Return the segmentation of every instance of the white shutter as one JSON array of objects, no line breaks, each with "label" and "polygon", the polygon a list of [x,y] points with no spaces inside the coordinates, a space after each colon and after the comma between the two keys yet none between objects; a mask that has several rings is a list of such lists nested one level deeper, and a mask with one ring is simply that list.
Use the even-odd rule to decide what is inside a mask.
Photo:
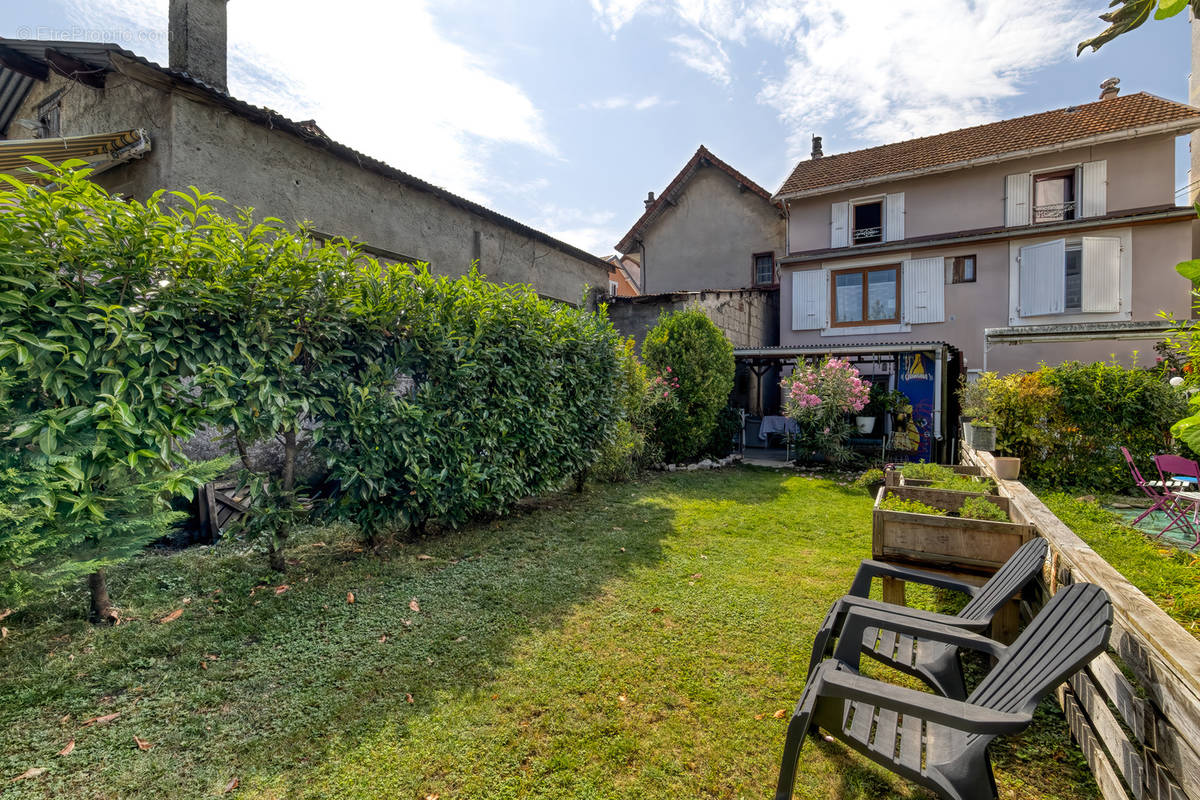
[{"label": "white shutter", "polygon": [[1120,310],[1120,281],[1121,239],[1113,237],[1083,237],[1081,258],[1082,266],[1082,297],[1081,310],[1085,312],[1116,312]]},{"label": "white shutter", "polygon": [[794,271],[792,278],[792,330],[811,330],[825,328],[825,321],[827,302],[826,272],[822,269]]},{"label": "white shutter", "polygon": [[1102,216],[1107,213],[1107,191],[1106,160],[1083,163],[1081,170],[1081,187],[1076,188],[1076,195],[1080,200],[1078,217],[1091,217]]},{"label": "white shutter", "polygon": [[1031,224],[1031,205],[1032,179],[1030,173],[1020,173],[1006,176],[1005,205],[1005,223],[1006,227],[1026,226]]},{"label": "white shutter", "polygon": [[941,257],[905,260],[902,265],[903,320],[913,324],[941,322],[945,321],[944,302],[945,259]]},{"label": "white shutter", "polygon": [[849,202],[841,202],[832,204],[831,213],[831,247],[846,247],[849,243],[848,229],[849,225]]},{"label": "white shutter", "polygon": [[1047,314],[1063,313],[1065,305],[1065,238],[1020,248],[1019,291],[1019,311],[1022,318]]},{"label": "white shutter", "polygon": [[887,194],[885,198],[884,240],[889,242],[902,240],[905,236],[904,225],[904,192],[899,193]]}]

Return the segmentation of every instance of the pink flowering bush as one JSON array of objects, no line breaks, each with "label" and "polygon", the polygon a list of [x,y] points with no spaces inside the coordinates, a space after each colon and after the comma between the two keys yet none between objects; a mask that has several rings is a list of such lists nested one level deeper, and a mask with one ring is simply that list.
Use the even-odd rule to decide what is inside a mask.
[{"label": "pink flowering bush", "polygon": [[800,450],[802,454],[822,454],[827,461],[840,464],[853,456],[844,443],[852,430],[845,416],[860,411],[867,405],[871,383],[859,377],[857,369],[841,358],[831,357],[816,365],[805,363],[798,365],[792,375],[780,382],[783,392],[783,414],[796,421],[799,428]]}]

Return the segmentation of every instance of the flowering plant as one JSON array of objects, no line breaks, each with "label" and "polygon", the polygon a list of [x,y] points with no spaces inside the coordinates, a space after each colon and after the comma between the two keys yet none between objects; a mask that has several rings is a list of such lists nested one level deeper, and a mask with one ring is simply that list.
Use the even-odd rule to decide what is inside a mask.
[{"label": "flowering plant", "polygon": [[805,363],[798,365],[791,375],[780,382],[784,392],[784,414],[798,423],[801,449],[822,454],[828,462],[839,463],[848,460],[851,454],[844,442],[851,431],[844,415],[861,411],[867,403],[871,386],[870,381],[860,378],[857,369],[841,358],[831,357],[816,365]]}]

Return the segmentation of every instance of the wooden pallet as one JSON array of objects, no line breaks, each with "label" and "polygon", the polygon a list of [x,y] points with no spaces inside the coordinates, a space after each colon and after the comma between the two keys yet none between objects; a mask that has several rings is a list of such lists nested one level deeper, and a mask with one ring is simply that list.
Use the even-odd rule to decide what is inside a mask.
[{"label": "wooden pallet", "polygon": [[216,481],[205,484],[196,494],[197,514],[201,535],[208,541],[215,541],[220,537],[221,532],[249,510],[249,489],[230,481]]}]

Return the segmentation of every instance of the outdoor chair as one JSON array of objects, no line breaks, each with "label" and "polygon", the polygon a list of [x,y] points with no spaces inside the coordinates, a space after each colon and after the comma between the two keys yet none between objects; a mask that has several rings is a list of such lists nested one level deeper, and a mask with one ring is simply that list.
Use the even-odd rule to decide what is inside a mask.
[{"label": "outdoor chair", "polygon": [[[822,662],[810,677],[789,724],[775,800],[791,800],[800,750],[807,734],[820,728],[882,766],[950,800],[993,800],[997,794],[987,747],[997,735],[1017,733],[1031,724],[1038,701],[1106,648],[1112,621],[1111,603],[1104,589],[1088,583],[1061,588],[1010,647],[958,628],[908,616],[853,608],[847,616],[843,636],[833,658]],[[991,653],[998,662],[964,702],[860,676],[858,641],[865,631],[875,627]]]},{"label": "outdoor chair", "polygon": [[1152,501],[1152,504],[1130,523],[1134,527],[1152,512],[1162,510],[1165,514],[1172,505],[1168,490],[1170,486],[1162,481],[1147,481],[1139,471],[1130,453],[1126,447],[1122,446],[1121,450],[1129,467],[1136,486]]},{"label": "outdoor chair", "polygon": [[[1022,545],[986,583],[976,587],[946,576],[871,560],[863,561],[847,595],[835,602],[816,635],[809,666],[810,677],[822,661],[833,653],[835,638],[842,634],[846,615],[857,608],[866,614],[884,612],[982,633],[1005,604],[1041,574],[1048,547],[1046,540],[1038,537]],[[938,641],[921,641],[918,637],[870,628],[860,637],[862,652],[891,667],[921,679],[944,696],[961,700],[967,695],[957,646]],[[957,615],[938,614],[872,600],[867,597],[873,577],[884,576],[960,591],[972,598]]]},{"label": "outdoor chair", "polygon": [[[1158,534],[1158,538],[1173,528],[1179,527],[1197,536],[1193,548],[1200,544],[1200,535],[1196,529],[1197,515],[1200,510],[1200,492],[1176,489],[1170,487],[1185,482],[1200,489],[1200,466],[1195,461],[1176,455],[1164,454],[1154,456],[1154,462],[1169,503],[1163,510],[1167,513],[1168,521]],[[1168,476],[1177,480],[1171,481]]]}]

